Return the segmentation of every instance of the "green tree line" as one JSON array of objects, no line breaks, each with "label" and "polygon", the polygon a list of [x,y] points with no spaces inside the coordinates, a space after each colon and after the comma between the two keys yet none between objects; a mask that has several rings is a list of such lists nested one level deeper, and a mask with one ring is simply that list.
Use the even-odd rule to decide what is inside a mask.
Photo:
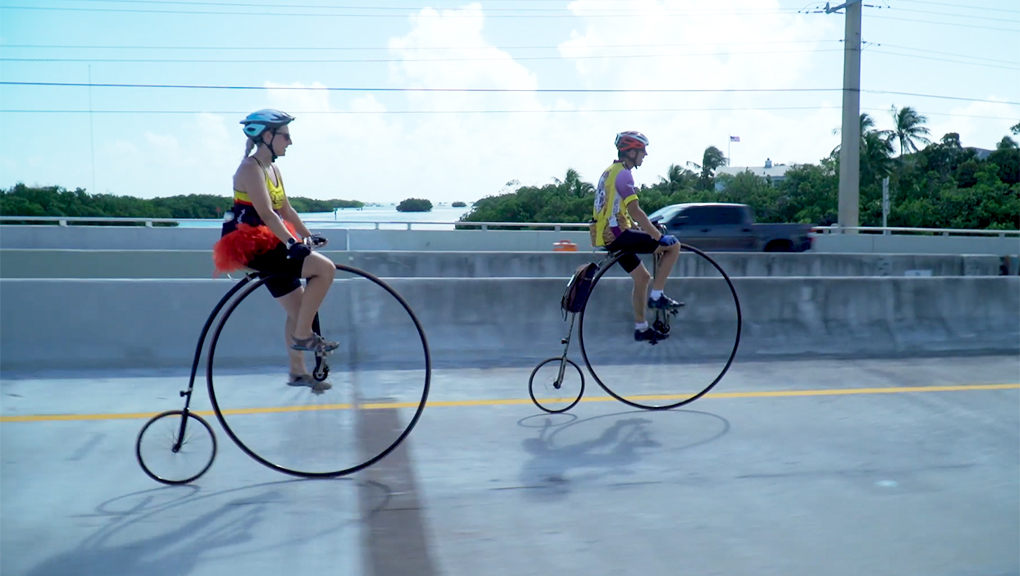
[{"label": "green tree line", "polygon": [[[10,216],[116,217],[201,219],[220,218],[233,204],[233,198],[217,195],[193,194],[147,199],[107,194],[90,194],[81,188],[70,191],[58,186],[32,187],[20,183],[6,190],[0,188],[0,215]],[[337,208],[363,207],[365,203],[354,200],[319,200],[290,196],[289,201],[296,211],[303,213],[316,212],[330,212]]]},{"label": "green tree line", "polygon": [[[1020,148],[1014,139],[1006,135],[984,159],[975,149],[962,147],[958,133],[948,133],[936,142],[929,141],[925,118],[909,107],[892,110],[893,130],[878,130],[869,114],[861,114],[860,167],[860,226],[882,226],[882,180],[889,177],[890,207],[888,226],[983,229],[1019,229],[1020,212]],[[671,204],[698,202],[731,202],[751,205],[759,222],[790,222],[827,225],[837,223],[839,178],[839,147],[815,164],[792,165],[780,182],[745,172],[734,175],[716,173],[727,161],[720,149],[710,145],[699,163],[673,164],[655,185],[641,185],[638,192],[642,208],[648,213]],[[568,169],[565,178],[542,186],[522,186],[511,192],[487,197],[475,202],[472,211],[461,219],[466,222],[586,222],[591,218],[595,186],[582,180],[574,169]],[[1012,135],[1020,134],[1020,123],[1011,128]]]}]

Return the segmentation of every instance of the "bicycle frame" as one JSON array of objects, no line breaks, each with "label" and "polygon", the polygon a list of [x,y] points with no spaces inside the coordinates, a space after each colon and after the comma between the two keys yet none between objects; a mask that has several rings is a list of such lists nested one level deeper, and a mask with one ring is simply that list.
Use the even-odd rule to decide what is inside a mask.
[{"label": "bicycle frame", "polygon": [[[174,453],[179,450],[185,436],[187,417],[194,387],[195,379],[208,333],[215,319],[226,305],[238,292],[252,281],[260,277],[260,272],[249,272],[225,294],[216,305],[211,312],[201,331],[196,348],[189,378],[189,384],[187,389],[180,392],[180,396],[187,398],[183,410],[185,416],[182,420],[178,438],[173,447]],[[328,365],[323,368],[324,364],[323,354],[315,353],[316,362],[315,369],[316,374],[322,369],[328,375]],[[320,333],[319,315],[317,313],[313,319],[313,329],[314,333]]]},{"label": "bicycle frame", "polygon": [[[572,338],[572,334],[577,315],[577,313],[569,313],[570,321],[566,336],[561,339],[561,343],[564,347],[559,370],[559,374],[556,383],[557,387],[562,381],[564,375],[569,347]],[[597,262],[597,270],[596,274],[615,265],[624,253],[622,252],[609,252]],[[676,313],[660,309],[654,309],[654,325],[659,326],[664,326],[668,332],[669,326],[669,318]],[[661,253],[654,253],[652,256],[652,278],[657,273],[662,255]]]},{"label": "bicycle frame", "polygon": [[194,387],[195,378],[206,338],[214,320],[225,305],[232,297],[259,274],[253,272],[247,274],[226,293],[212,310],[200,333],[191,369],[188,388],[180,392],[180,396],[187,398],[183,410],[185,417],[181,419],[181,427],[176,441],[172,449],[176,453],[180,448],[185,436],[187,417]]}]

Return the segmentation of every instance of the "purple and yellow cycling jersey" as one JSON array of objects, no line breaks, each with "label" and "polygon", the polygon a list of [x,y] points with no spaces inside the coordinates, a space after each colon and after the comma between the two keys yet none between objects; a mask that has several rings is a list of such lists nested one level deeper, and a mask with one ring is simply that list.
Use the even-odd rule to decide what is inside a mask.
[{"label": "purple and yellow cycling jersey", "polygon": [[600,179],[596,190],[593,215],[596,225],[596,246],[605,246],[610,244],[624,231],[634,227],[634,223],[627,212],[626,208],[629,203],[637,199],[631,170],[625,167],[622,162],[618,160],[605,170]]}]

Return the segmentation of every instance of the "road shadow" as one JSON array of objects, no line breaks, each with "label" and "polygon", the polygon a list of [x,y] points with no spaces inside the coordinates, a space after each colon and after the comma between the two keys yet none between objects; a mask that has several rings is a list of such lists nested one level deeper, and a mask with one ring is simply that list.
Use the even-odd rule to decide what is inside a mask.
[{"label": "road shadow", "polygon": [[[365,497],[365,490],[372,494],[372,514],[383,508],[389,499],[389,488],[378,482],[360,482],[346,479],[311,480],[297,479],[255,484],[207,493],[195,485],[161,487],[122,495],[99,504],[94,514],[79,515],[74,518],[106,519],[105,524],[75,547],[46,559],[26,572],[26,576],[87,576],[124,574],[154,576],[184,576],[193,572],[201,563],[249,554],[248,547],[235,548],[258,539],[258,552],[306,543],[310,540],[327,537],[352,527],[361,519],[356,515],[315,527],[312,532],[266,543],[266,534],[283,533],[272,526],[273,513],[266,514],[269,507],[285,504],[298,495],[294,489],[311,483],[332,482],[337,486],[359,492],[352,498]],[[189,507],[200,507],[201,512],[189,518]],[[161,531],[160,526],[173,526]]]},{"label": "road shadow", "polygon": [[676,410],[656,412],[632,410],[581,419],[571,419],[563,415],[532,416],[517,422],[520,426],[537,429],[537,437],[523,439],[521,446],[530,457],[522,467],[519,477],[521,485],[517,488],[527,490],[529,497],[541,500],[554,500],[566,497],[576,486],[598,482],[604,482],[611,476],[625,477],[633,474],[633,466],[665,446],[654,435],[654,423],[661,418],[685,418],[696,417],[705,419],[705,424],[695,426],[696,436],[682,437],[678,446],[676,436],[671,436],[668,443],[670,453],[685,450],[711,442],[727,434],[731,426],[725,418],[710,413],[688,410]]}]

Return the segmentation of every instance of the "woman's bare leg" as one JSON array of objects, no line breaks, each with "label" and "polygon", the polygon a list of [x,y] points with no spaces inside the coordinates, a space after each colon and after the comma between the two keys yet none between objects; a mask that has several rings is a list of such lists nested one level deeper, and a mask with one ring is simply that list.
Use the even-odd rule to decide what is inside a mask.
[{"label": "woman's bare leg", "polygon": [[308,373],[305,365],[303,352],[292,348],[292,336],[296,329],[298,317],[302,303],[304,294],[304,288],[300,287],[295,290],[277,299],[286,311],[287,317],[285,324],[285,346],[288,352],[290,364],[290,374],[302,375]]},{"label": "woman's bare leg", "polygon": [[308,279],[300,305],[293,334],[294,338],[305,339],[310,338],[313,332],[312,327],[315,316],[335,277],[336,271],[335,264],[323,255],[314,252],[305,258],[302,270],[302,276]]}]

